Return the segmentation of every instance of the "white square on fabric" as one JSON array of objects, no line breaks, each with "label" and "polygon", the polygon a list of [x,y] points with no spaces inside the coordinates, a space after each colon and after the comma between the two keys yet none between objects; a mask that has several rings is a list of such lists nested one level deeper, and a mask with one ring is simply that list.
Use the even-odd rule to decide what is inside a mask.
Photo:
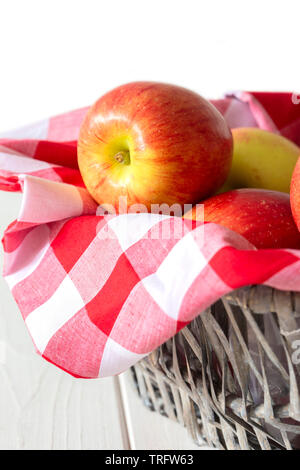
[{"label": "white square on fabric", "polygon": [[207,260],[201,252],[194,240],[192,233],[189,233],[176,244],[168,254],[155,273],[145,278],[141,281],[148,292],[167,315],[176,320],[177,320],[183,298],[195,279],[207,264]]},{"label": "white square on fabric", "polygon": [[50,299],[43,304],[28,315],[26,319],[26,324],[38,350],[43,353],[46,348],[48,343],[54,334],[71,318],[80,310],[84,307],[84,303],[78,291],[69,276],[67,275],[58,288],[50,298]]}]

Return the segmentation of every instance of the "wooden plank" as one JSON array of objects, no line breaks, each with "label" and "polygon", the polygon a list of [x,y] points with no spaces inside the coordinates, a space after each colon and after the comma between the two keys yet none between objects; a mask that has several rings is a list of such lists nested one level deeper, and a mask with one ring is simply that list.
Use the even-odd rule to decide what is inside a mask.
[{"label": "wooden plank", "polygon": [[124,449],[117,399],[112,378],[86,381],[74,379],[53,366],[49,365],[32,352],[26,355],[19,353],[7,346],[5,364],[0,364],[0,449]]},{"label": "wooden plank", "polygon": [[[119,412],[118,392],[113,378],[97,380],[81,380],[75,379],[46,362],[36,354],[18,309],[5,282],[1,276],[0,283],[0,449],[120,449],[127,448],[126,435],[126,427]],[[21,199],[19,194],[0,192],[0,225],[1,237],[5,228],[17,215]],[[1,250],[0,260],[1,264],[3,259]]]},{"label": "wooden plank", "polygon": [[184,427],[177,423],[155,412],[152,412],[145,407],[135,391],[130,372],[130,370],[119,376],[126,418],[131,448],[135,450],[147,449],[158,450],[193,450],[206,449],[209,447],[197,447],[194,443]]}]

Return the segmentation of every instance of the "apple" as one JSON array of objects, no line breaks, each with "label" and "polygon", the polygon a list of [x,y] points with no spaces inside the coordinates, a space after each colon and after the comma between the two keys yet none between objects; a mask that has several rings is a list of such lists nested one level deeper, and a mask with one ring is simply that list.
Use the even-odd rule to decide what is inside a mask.
[{"label": "apple", "polygon": [[300,232],[300,157],[299,157],[293,173],[291,184],[290,195],[292,213],[296,224]]},{"label": "apple", "polygon": [[237,128],[232,129],[233,139],[233,155],[232,166],[227,180],[223,188],[218,191],[220,193],[230,189],[237,189],[243,187],[269,189],[289,193],[291,179],[294,167],[300,154],[300,148],[290,140],[280,135],[256,128]]},{"label": "apple", "polygon": [[144,204],[148,212],[153,204],[179,204],[181,208],[185,204],[193,204],[215,192],[225,181],[229,173],[232,157],[232,137],[231,132],[223,117],[213,105],[194,92],[174,85],[151,82],[136,82],[123,85],[102,96],[89,110],[81,126],[78,144],[78,162],[80,171],[87,189],[95,200],[103,206],[110,205],[118,211],[120,196],[127,196],[127,205]]},{"label": "apple", "polygon": [[[290,199],[288,194],[281,192],[259,189],[244,188],[223,193],[212,197],[204,201],[204,221],[216,223],[224,226],[242,235],[257,248],[300,248],[300,233],[297,228],[293,219],[290,206]],[[189,219],[197,220],[197,206],[183,216]]]}]

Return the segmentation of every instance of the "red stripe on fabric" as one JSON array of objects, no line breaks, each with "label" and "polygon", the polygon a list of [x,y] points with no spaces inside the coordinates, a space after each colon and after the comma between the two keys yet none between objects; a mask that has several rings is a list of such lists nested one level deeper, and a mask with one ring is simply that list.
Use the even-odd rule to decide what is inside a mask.
[{"label": "red stripe on fabric", "polygon": [[261,92],[250,92],[260,103],[264,107],[265,111],[269,114],[273,121],[280,130],[300,118],[300,106],[293,103],[292,98],[292,93],[282,92],[283,93]]},{"label": "red stripe on fabric", "polygon": [[177,321],[176,333],[177,333],[187,325],[190,323],[188,322]]},{"label": "red stripe on fabric", "polygon": [[125,254],[122,254],[119,259],[112,273],[106,283],[95,297],[86,305],[86,309],[91,320],[98,328],[108,336],[112,329],[123,305],[133,288],[141,280],[139,278]]},{"label": "red stripe on fabric", "polygon": [[59,165],[79,170],[78,169],[77,156],[77,142],[76,140],[68,142],[56,142],[41,140],[37,141],[37,145],[34,154],[34,158],[40,160],[50,163]]},{"label": "red stripe on fabric", "polygon": [[[53,167],[49,166],[49,168],[28,172],[22,172],[22,174],[26,174],[44,179],[50,180],[51,181],[62,182],[80,187],[85,187],[79,170],[77,170],[65,167]],[[1,172],[0,180],[0,189],[7,191],[20,191],[21,187],[19,180],[18,173],[6,172]]]},{"label": "red stripe on fabric", "polygon": [[147,354],[171,337],[176,334],[177,328],[177,319],[169,317],[157,303],[145,288],[140,281],[129,294],[116,319],[114,325],[110,334],[110,338],[123,347],[128,350],[138,354]]},{"label": "red stripe on fabric", "polygon": [[[281,130],[281,134],[285,137],[291,140],[295,143],[300,147],[300,116],[299,119],[295,121],[294,121],[282,129]],[[300,107],[300,104],[297,105]]]},{"label": "red stripe on fabric", "polygon": [[101,218],[99,217],[86,215],[71,219],[66,222],[51,244],[53,250],[57,258],[67,273],[69,272],[82,254],[85,251],[96,235],[97,231],[96,230]]},{"label": "red stripe on fabric", "polygon": [[0,145],[22,154],[26,156],[34,158],[33,157],[34,155],[39,141],[36,139],[15,139],[3,138],[1,139],[0,140]]},{"label": "red stripe on fabric", "polygon": [[85,189],[85,186],[80,173],[79,170],[77,170],[65,167],[53,167],[53,171],[57,174],[62,182],[80,187],[84,187]]},{"label": "red stripe on fabric", "polygon": [[[29,157],[55,165],[61,165],[58,167],[50,167],[46,169],[36,171],[28,172],[28,174],[55,181],[62,181],[68,184],[72,184],[81,187],[85,187],[80,173],[78,168],[77,159],[77,141],[65,142],[60,143],[56,142],[32,140],[24,140],[0,139],[1,145],[21,153]],[[11,191],[20,191],[21,188],[18,177],[18,172],[5,171],[0,169],[0,190]]]},{"label": "red stripe on fabric", "polygon": [[[0,189],[7,191],[18,191],[22,189],[22,183],[19,179],[19,174],[25,175],[24,174],[33,176],[52,181],[61,182],[62,178],[59,174],[66,170],[66,182],[70,182],[74,177],[76,183],[78,179],[78,186],[82,185],[81,180],[78,176],[79,171],[66,168],[62,167],[53,167],[49,166],[49,168],[28,172],[7,172],[1,171],[0,182]],[[64,171],[55,171],[56,168],[60,168]]]},{"label": "red stripe on fabric", "polygon": [[210,265],[224,282],[233,289],[252,284],[260,284],[264,282],[276,273],[285,267],[299,260],[293,254],[283,250],[267,250],[247,251],[237,250],[232,247],[225,247],[215,254],[209,263]]},{"label": "red stripe on fabric", "polygon": [[26,236],[37,224],[22,222],[15,220],[6,228],[2,241],[4,250],[7,254],[8,253],[15,251],[19,246],[22,242]]},{"label": "red stripe on fabric", "polygon": [[21,190],[21,185],[20,185],[18,176],[12,175],[2,171],[0,177],[0,190],[14,192],[20,192]]}]

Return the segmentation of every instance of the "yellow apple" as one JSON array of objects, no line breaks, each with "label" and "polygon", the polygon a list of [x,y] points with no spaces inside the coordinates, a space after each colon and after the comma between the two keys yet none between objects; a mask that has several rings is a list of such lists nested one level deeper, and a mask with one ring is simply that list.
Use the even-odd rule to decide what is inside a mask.
[{"label": "yellow apple", "polygon": [[279,135],[257,128],[237,128],[232,129],[234,148],[232,166],[228,178],[223,186],[217,193],[221,193],[231,189],[246,188],[256,188],[274,190],[288,193],[290,188],[290,184],[293,171],[300,153],[300,148],[291,141]]}]

